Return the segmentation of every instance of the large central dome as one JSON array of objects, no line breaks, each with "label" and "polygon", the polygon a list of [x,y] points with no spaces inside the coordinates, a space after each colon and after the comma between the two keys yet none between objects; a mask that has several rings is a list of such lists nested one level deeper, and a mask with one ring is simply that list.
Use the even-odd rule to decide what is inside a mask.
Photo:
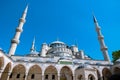
[{"label": "large central dome", "polygon": [[64,42],[60,41],[55,41],[50,44],[66,44]]},{"label": "large central dome", "polygon": [[59,41],[55,41],[50,44],[50,48],[47,53],[48,56],[62,56],[60,57],[65,56],[71,57],[72,56],[72,52],[69,48],[64,42]]}]

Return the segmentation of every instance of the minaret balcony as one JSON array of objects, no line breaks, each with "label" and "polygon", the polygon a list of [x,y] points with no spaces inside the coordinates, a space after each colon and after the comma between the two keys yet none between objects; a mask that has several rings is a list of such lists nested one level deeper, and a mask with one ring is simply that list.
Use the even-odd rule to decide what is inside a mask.
[{"label": "minaret balcony", "polygon": [[104,39],[104,36],[100,35],[102,36],[98,36],[98,40]]},{"label": "minaret balcony", "polygon": [[19,18],[21,19],[18,21],[25,23],[27,21],[23,18]]},{"label": "minaret balcony", "polygon": [[19,40],[15,39],[13,39],[12,38],[11,43],[14,43],[19,44]]},{"label": "minaret balcony", "polygon": [[16,28],[16,32],[22,32],[23,30],[18,27]]},{"label": "minaret balcony", "polygon": [[105,46],[101,48],[101,51],[107,50],[109,49]]},{"label": "minaret balcony", "polygon": [[101,28],[98,26],[96,26],[96,31],[99,31]]}]

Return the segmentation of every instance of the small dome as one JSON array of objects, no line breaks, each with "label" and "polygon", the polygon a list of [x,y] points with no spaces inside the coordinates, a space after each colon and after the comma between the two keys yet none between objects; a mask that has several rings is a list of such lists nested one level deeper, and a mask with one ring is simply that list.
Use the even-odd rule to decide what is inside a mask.
[{"label": "small dome", "polygon": [[66,44],[63,42],[59,41],[55,41],[50,44]]},{"label": "small dome", "polygon": [[42,45],[47,45],[47,43],[43,43]]},{"label": "small dome", "polygon": [[120,58],[115,61],[118,62],[119,62],[120,64]]},{"label": "small dome", "polygon": [[32,53],[25,55],[28,56],[35,57],[40,56],[38,54],[40,53],[35,51],[34,52],[30,52]]}]

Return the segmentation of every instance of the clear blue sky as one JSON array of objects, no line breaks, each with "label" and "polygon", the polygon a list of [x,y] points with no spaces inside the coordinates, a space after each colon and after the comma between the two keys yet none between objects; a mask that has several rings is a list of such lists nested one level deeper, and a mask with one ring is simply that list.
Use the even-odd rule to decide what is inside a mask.
[{"label": "clear blue sky", "polygon": [[7,52],[8,52],[10,46],[10,42],[14,35],[16,27],[18,26],[18,21],[21,16],[24,9],[27,3],[29,3],[29,8],[25,25],[24,26],[24,30],[22,34],[20,39],[20,43],[17,48],[16,55],[21,55],[28,54],[30,50],[32,42],[34,35],[36,38],[36,47],[37,51],[40,51],[41,44],[44,42],[48,43],[48,44],[54,41],[58,38],[62,41],[69,45],[75,44],[76,41],[78,44],[79,50],[84,50],[86,54],[90,56],[95,59],[103,59],[103,56],[100,50],[100,47],[97,39],[97,35],[95,29],[95,28],[92,17],[92,13],[93,11],[100,25],[102,30],[102,34],[104,35],[105,42],[108,47],[108,51],[111,58],[112,51],[119,50],[120,48],[120,37],[119,33],[120,27],[120,1],[118,0],[0,0],[0,47]]}]

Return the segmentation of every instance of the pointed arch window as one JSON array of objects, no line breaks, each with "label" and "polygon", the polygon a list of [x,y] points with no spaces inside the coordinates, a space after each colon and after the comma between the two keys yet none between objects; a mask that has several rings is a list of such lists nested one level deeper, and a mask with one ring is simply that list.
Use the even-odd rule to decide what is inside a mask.
[{"label": "pointed arch window", "polygon": [[45,79],[48,79],[48,75],[45,75]]},{"label": "pointed arch window", "polygon": [[12,78],[13,73],[11,73],[9,78]]},{"label": "pointed arch window", "polygon": [[33,73],[31,76],[31,79],[34,79],[35,75]]},{"label": "pointed arch window", "polygon": [[19,75],[18,73],[16,78],[20,78],[20,73]]},{"label": "pointed arch window", "polygon": [[55,75],[52,75],[52,80],[55,80]]}]

